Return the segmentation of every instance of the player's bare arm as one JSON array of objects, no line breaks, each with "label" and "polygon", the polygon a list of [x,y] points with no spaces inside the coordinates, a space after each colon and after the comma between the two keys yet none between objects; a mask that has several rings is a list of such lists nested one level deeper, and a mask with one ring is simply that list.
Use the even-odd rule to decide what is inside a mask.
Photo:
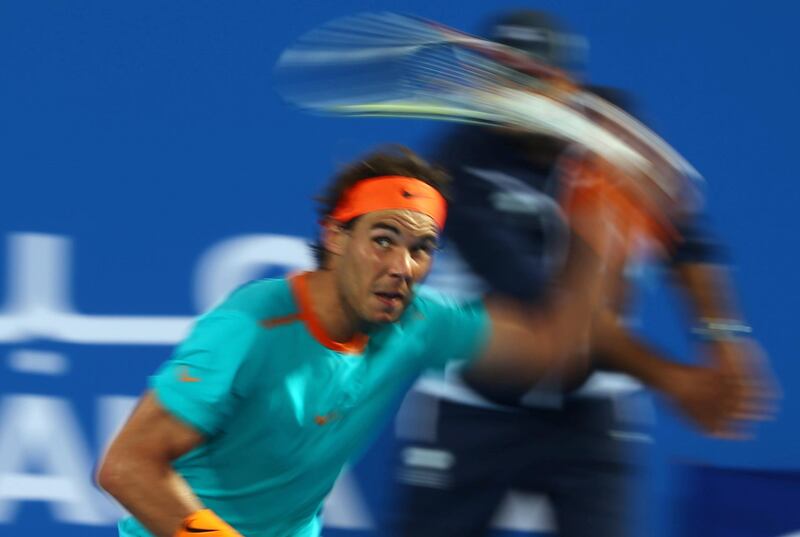
[{"label": "player's bare arm", "polygon": [[171,462],[204,442],[204,435],[180,421],[162,407],[152,392],[148,392],[142,399],[129,419],[111,445],[100,465],[97,476],[98,483],[153,532],[157,537],[174,537],[177,529],[188,516],[203,509],[202,504],[180,475],[173,470]]}]

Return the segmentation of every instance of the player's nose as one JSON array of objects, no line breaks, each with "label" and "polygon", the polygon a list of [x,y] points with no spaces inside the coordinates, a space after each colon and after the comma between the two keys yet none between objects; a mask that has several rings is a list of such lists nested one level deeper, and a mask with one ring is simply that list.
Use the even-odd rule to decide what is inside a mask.
[{"label": "player's nose", "polygon": [[394,277],[400,278],[407,281],[411,280],[413,275],[414,261],[410,251],[406,248],[397,248],[389,260],[389,274]]}]

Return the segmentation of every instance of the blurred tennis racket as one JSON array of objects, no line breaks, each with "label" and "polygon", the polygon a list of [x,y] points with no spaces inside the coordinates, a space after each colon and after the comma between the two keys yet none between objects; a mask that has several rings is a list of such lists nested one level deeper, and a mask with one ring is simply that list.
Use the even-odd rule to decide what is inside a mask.
[{"label": "blurred tennis racket", "polygon": [[365,13],[334,20],[305,34],[281,55],[275,69],[277,89],[287,101],[310,111],[350,116],[414,117],[503,126],[559,137],[582,145],[632,176],[645,179],[636,188],[658,191],[657,195],[685,207],[700,202],[698,183],[702,179],[693,167],[661,138],[621,109],[583,89],[564,72],[537,61],[525,53],[504,45],[478,38],[425,19],[391,13]]}]

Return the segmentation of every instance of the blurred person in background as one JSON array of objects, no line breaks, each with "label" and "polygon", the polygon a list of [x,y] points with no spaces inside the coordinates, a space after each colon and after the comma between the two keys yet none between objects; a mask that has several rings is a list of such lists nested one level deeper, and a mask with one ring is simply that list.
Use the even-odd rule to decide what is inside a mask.
[{"label": "blurred person in background", "polygon": [[[498,381],[479,367],[456,367],[422,378],[406,399],[396,424],[401,446],[397,463],[397,494],[389,524],[393,535],[405,537],[473,537],[486,535],[499,506],[511,490],[547,495],[553,508],[559,534],[566,537],[615,537],[631,534],[631,493],[641,471],[632,444],[644,437],[649,413],[642,383],[662,394],[697,427],[710,434],[739,436],[743,420],[761,419],[767,411],[771,395],[761,367],[761,356],[728,283],[725,258],[719,244],[703,229],[700,215],[692,214],[675,223],[680,231],[676,244],[645,241],[628,258],[628,271],[618,270],[607,314],[614,328],[593,339],[592,366],[584,377],[543,377],[536,383]],[[581,150],[559,139],[496,128],[457,126],[445,136],[432,160],[442,164],[453,176],[453,204],[446,236],[454,252],[428,282],[444,291],[466,297],[484,292],[534,303],[549,294],[571,234],[559,203],[566,177],[589,169]],[[703,341],[700,364],[683,366],[635,337],[626,327],[623,316],[631,284],[625,281],[648,252],[662,259],[690,303],[692,329]],[[574,73],[587,45],[583,38],[566,32],[563,25],[548,13],[522,10],[504,14],[493,24],[490,39],[520,49],[540,61]],[[628,96],[611,88],[587,88],[624,109],[631,107]]]},{"label": "blurred person in background", "polygon": [[523,300],[491,298],[460,304],[418,291],[417,284],[427,275],[446,218],[447,206],[442,192],[445,176],[407,150],[374,153],[352,164],[335,177],[322,199],[318,269],[287,278],[252,282],[233,292],[224,302],[200,318],[185,341],[151,379],[148,391],[110,446],[98,470],[98,482],[134,516],[121,520],[118,531],[124,537],[187,537],[198,533],[230,537],[313,537],[321,532],[320,509],[343,466],[363,445],[398,395],[420,371],[443,366],[449,360],[491,359],[482,367],[501,376],[535,380],[555,367],[566,377],[583,374],[587,335],[602,330],[603,318],[593,319],[608,290],[607,266],[624,257],[626,221],[608,218],[614,208],[599,190],[587,192],[586,202],[574,212],[572,223],[579,238],[571,243],[557,293],[533,306]]}]

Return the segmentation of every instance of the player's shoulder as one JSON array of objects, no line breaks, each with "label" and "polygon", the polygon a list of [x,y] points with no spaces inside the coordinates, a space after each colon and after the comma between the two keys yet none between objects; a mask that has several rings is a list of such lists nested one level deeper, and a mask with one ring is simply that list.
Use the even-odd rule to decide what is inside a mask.
[{"label": "player's shoulder", "polygon": [[416,288],[414,298],[411,303],[407,313],[410,318],[423,318],[444,315],[451,311],[457,311],[466,307],[472,307],[482,301],[475,296],[460,296],[449,293],[445,293],[426,285],[421,285]]},{"label": "player's shoulder", "polygon": [[217,307],[216,311],[225,314],[239,315],[249,318],[258,320],[285,316],[295,313],[297,308],[293,297],[289,280],[285,278],[277,279],[261,279],[252,281],[240,286],[235,290]]},{"label": "player's shoulder", "polygon": [[419,308],[424,308],[435,307],[447,303],[448,297],[441,292],[427,285],[420,285],[415,288],[414,297],[411,303],[411,306]]}]

